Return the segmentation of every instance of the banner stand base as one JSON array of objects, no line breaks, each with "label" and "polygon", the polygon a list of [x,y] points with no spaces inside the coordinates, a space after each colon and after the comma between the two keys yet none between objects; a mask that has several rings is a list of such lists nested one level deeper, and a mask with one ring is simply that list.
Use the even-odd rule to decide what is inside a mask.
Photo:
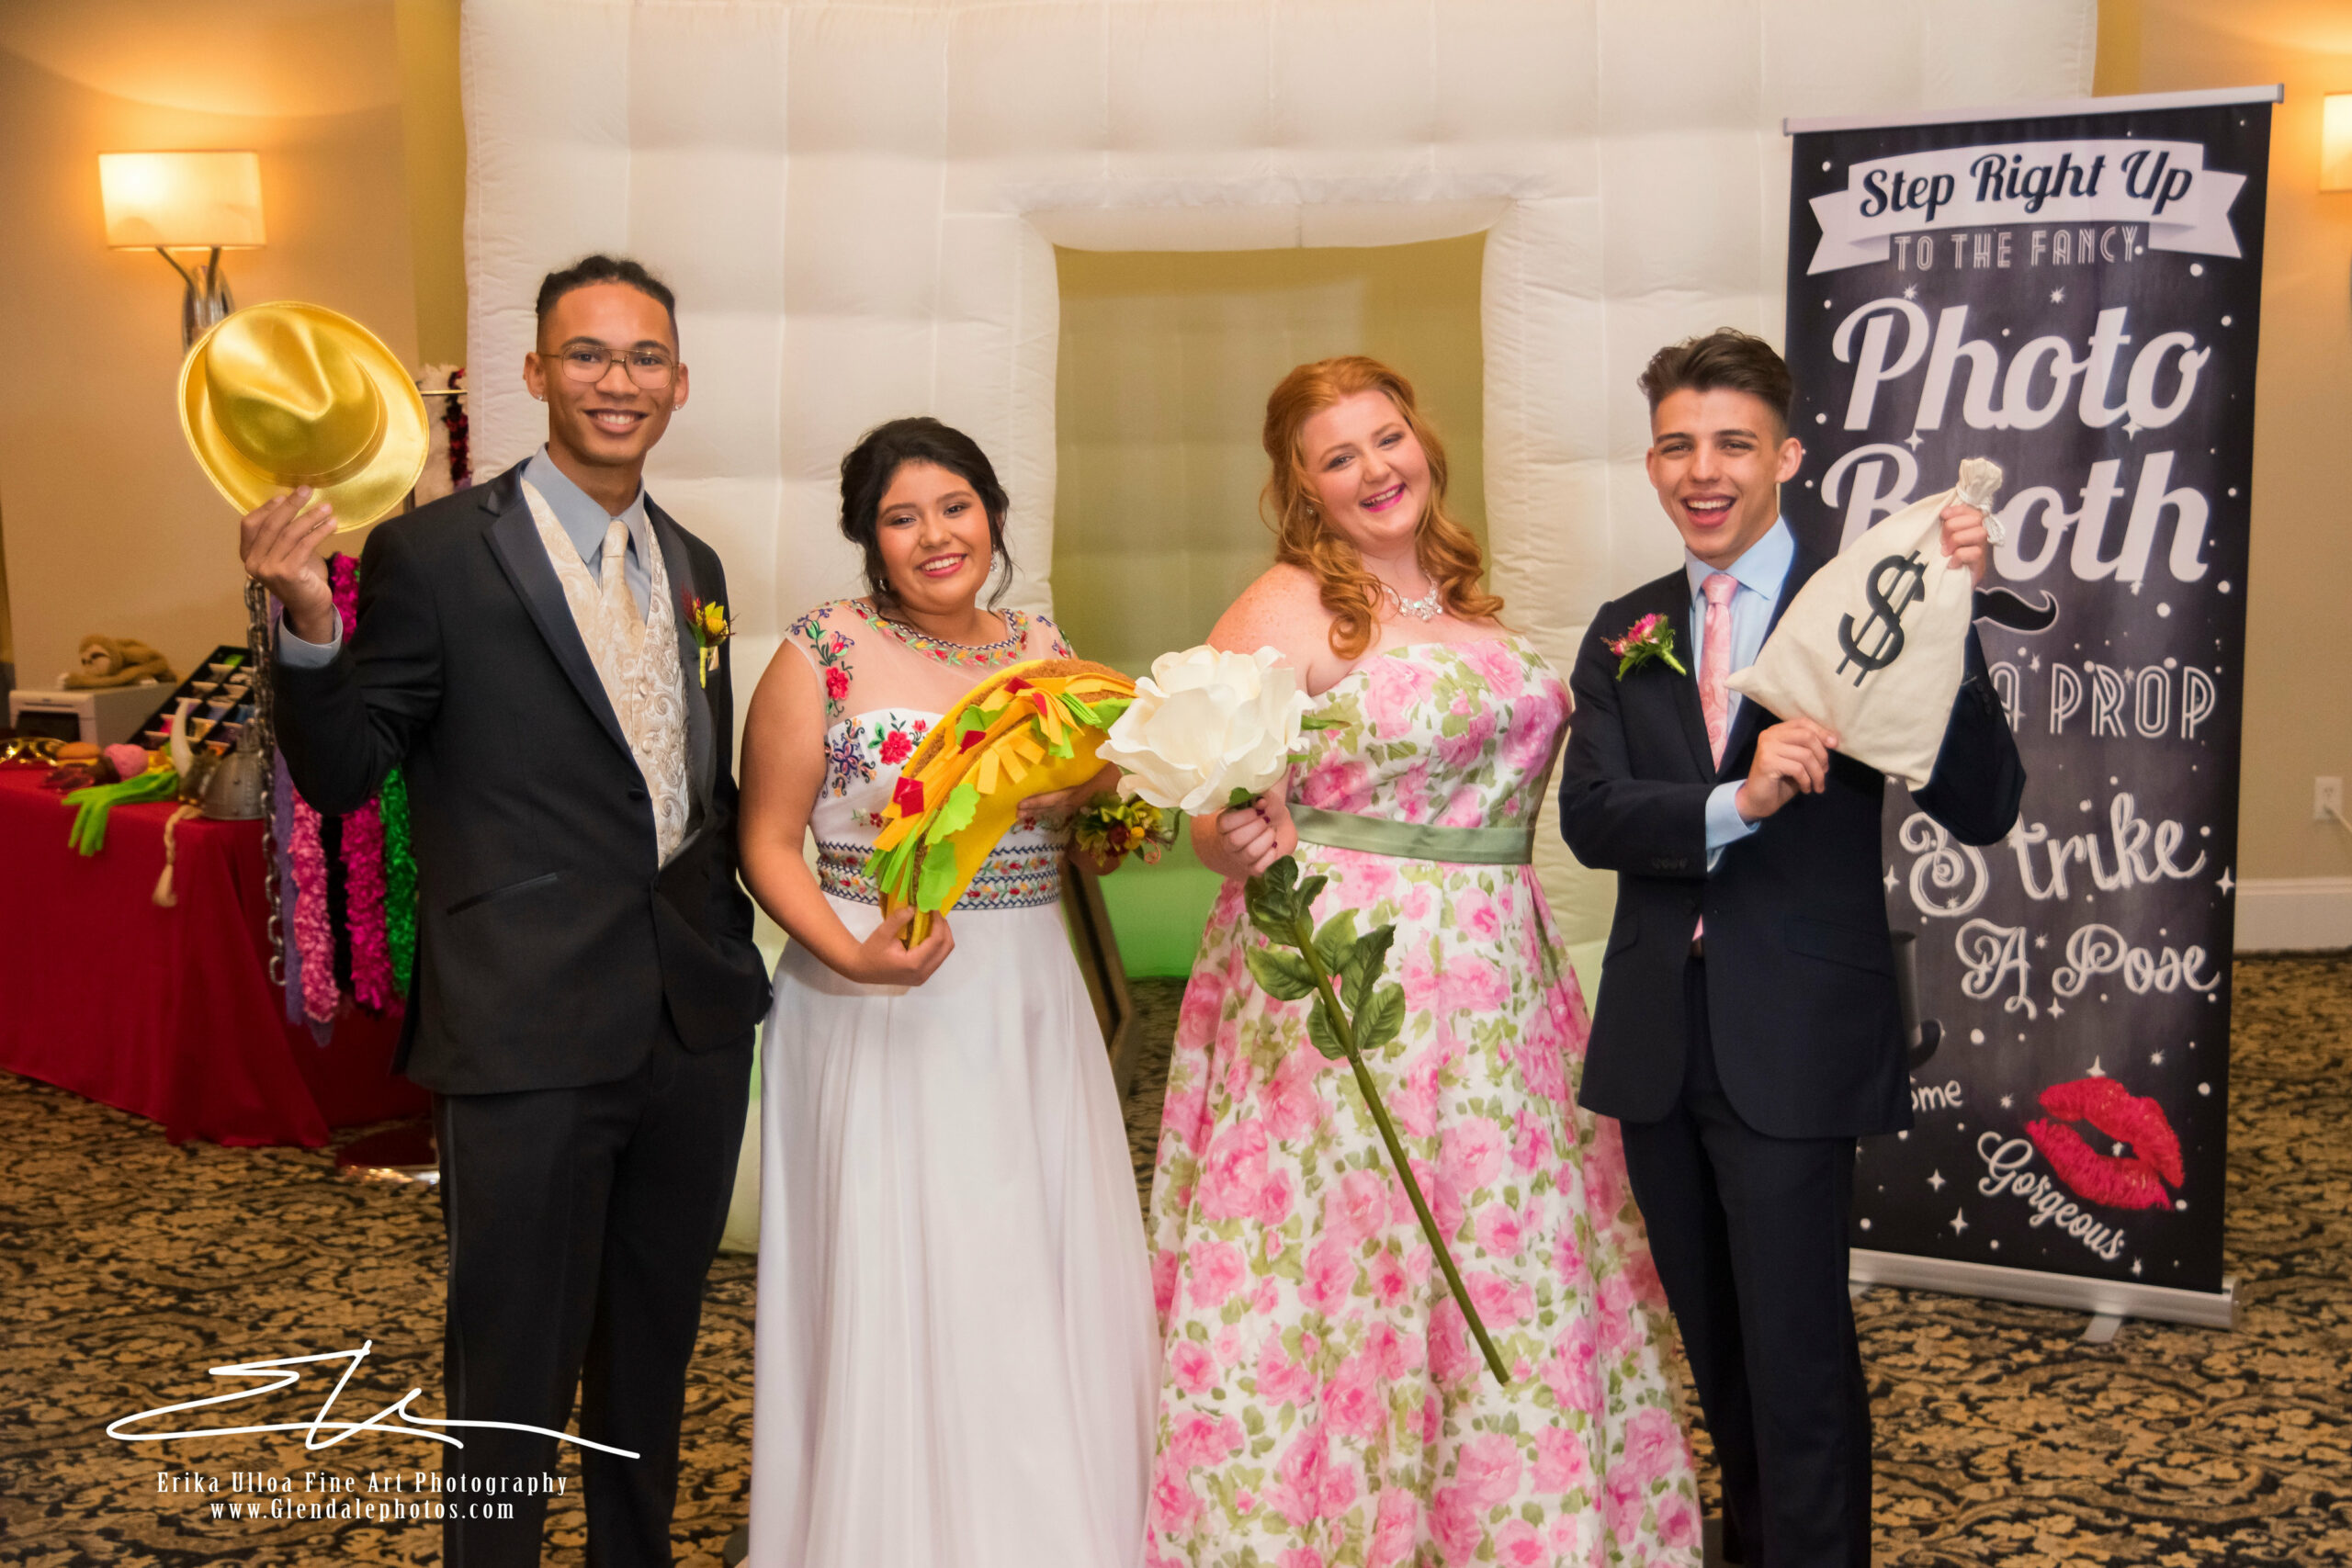
[{"label": "banner stand base", "polygon": [[2206,1292],[1857,1248],[1850,1251],[1849,1280],[1854,1285],[1883,1285],[2080,1310],[2100,1318],[2138,1318],[2225,1329],[2236,1327],[2235,1277],[2226,1277],[2219,1292]]}]

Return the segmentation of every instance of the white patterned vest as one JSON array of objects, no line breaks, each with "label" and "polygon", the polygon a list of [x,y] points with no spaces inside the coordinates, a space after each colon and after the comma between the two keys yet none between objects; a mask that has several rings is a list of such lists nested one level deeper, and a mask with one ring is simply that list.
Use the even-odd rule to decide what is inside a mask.
[{"label": "white patterned vest", "polygon": [[646,615],[640,618],[620,575],[620,562],[607,552],[605,566],[613,592],[590,574],[576,547],[539,492],[527,482],[521,487],[542,542],[561,582],[570,609],[648,788],[660,862],[666,864],[684,840],[690,815],[684,679],[675,617],[670,611],[670,585],[660,545],[649,525],[644,542],[650,582]]}]

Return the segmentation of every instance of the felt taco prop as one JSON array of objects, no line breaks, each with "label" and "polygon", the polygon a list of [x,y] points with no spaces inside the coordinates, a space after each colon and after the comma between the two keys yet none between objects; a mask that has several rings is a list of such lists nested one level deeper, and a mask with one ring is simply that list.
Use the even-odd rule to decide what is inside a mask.
[{"label": "felt taco prop", "polygon": [[953,907],[1015,819],[1022,803],[1035,795],[1080,784],[1102,768],[1097,751],[1109,727],[1128,707],[1136,690],[1134,681],[1107,667],[1073,658],[1023,661],[996,672],[964,694],[904,763],[865,872],[879,892],[885,919],[909,904],[917,911],[904,936],[910,947],[924,939],[933,916]]}]

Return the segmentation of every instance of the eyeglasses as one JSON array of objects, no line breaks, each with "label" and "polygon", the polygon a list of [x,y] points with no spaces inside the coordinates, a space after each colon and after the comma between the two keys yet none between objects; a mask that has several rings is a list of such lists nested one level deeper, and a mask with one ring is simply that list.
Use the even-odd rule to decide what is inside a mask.
[{"label": "eyeglasses", "polygon": [[557,355],[568,381],[590,386],[604,380],[612,364],[622,364],[630,380],[638,387],[650,391],[668,389],[678,367],[677,362],[660,351],[641,348],[611,349],[576,345]]}]

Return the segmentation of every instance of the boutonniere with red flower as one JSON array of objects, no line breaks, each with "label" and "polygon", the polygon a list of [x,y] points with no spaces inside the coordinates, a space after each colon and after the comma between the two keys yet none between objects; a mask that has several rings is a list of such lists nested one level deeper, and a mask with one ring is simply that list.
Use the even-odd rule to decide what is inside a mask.
[{"label": "boutonniere with red flower", "polygon": [[1622,680],[1629,671],[1653,660],[1661,660],[1678,674],[1689,674],[1674,655],[1674,630],[1662,615],[1654,613],[1643,616],[1622,636],[1606,643],[1607,649],[1620,659],[1616,678]]},{"label": "boutonniere with red flower", "polygon": [[723,603],[708,602],[689,594],[685,601],[688,620],[697,650],[699,683],[707,688],[708,674],[717,663],[719,647],[733,635],[732,622]]}]

